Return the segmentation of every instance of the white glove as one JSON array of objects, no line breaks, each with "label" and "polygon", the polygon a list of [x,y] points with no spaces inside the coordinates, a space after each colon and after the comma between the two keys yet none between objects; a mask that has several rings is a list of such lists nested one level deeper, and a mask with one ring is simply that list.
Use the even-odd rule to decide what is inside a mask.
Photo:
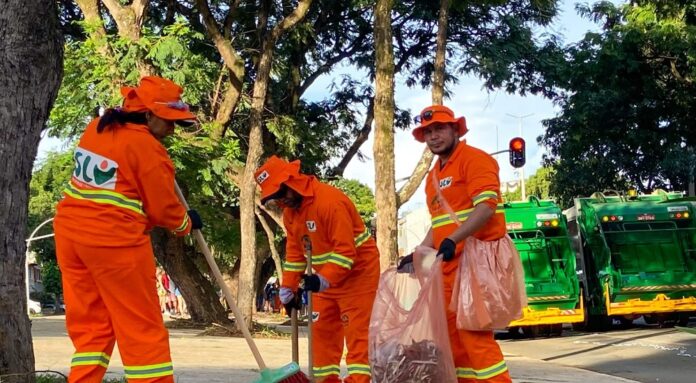
[{"label": "white glove", "polygon": [[291,301],[294,297],[294,293],[293,292],[290,288],[284,287],[280,287],[279,292],[279,296],[281,303],[285,305],[286,304]]}]

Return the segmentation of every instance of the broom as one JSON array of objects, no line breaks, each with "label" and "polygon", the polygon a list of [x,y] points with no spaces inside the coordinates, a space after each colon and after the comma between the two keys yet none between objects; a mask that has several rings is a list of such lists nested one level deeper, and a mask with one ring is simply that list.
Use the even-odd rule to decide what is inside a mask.
[{"label": "broom", "polygon": [[[298,363],[292,362],[278,369],[268,369],[247,327],[245,326],[244,317],[236,304],[229,287],[225,284],[220,271],[200,230],[194,230],[193,234],[200,249],[204,255],[212,271],[219,286],[222,290],[227,301],[235,316],[237,325],[244,337],[259,367],[261,377],[253,382],[256,383],[311,383],[310,379],[300,370]],[[175,189],[178,196],[185,208],[189,211],[189,206],[178,185],[175,181]]]}]

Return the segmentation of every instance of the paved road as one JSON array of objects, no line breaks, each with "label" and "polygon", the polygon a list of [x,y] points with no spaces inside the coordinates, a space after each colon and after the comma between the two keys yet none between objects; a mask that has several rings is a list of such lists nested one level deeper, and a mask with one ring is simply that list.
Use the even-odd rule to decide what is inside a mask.
[{"label": "paved road", "polygon": [[[565,331],[563,336],[559,338],[524,340],[500,340],[501,344],[505,352],[527,357],[622,377],[646,383],[650,382],[671,383],[696,382],[696,336],[673,329],[660,329],[656,326],[639,325],[627,330],[616,330],[603,333],[577,333]],[[695,322],[690,326],[696,326]]]},{"label": "paved road", "polygon": [[[657,380],[649,380],[651,370],[661,370],[659,382],[694,382],[696,375],[696,339],[693,335],[678,333],[674,330],[642,329],[596,335],[577,335],[560,338],[518,341],[500,341],[515,383],[604,383],[653,382]],[[172,329],[170,333],[170,341],[177,383],[237,383],[250,382],[258,377],[255,363],[243,339],[222,337],[200,336],[198,330]],[[74,351],[65,331],[64,316],[33,318],[32,329],[37,369],[49,369],[67,372],[70,357]],[[258,339],[257,342],[269,366],[279,367],[290,361],[290,342],[285,339]],[[115,350],[108,372],[109,376],[121,376],[123,371],[120,358]],[[300,341],[300,354],[306,356],[306,339]],[[633,380],[610,375],[631,376]],[[641,368],[641,364],[654,366]]]}]

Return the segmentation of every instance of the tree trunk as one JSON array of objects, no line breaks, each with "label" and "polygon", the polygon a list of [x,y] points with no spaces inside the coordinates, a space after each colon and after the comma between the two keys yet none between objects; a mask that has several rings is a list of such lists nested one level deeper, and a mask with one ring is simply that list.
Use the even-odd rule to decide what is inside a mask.
[{"label": "tree trunk", "polygon": [[[0,171],[0,249],[0,342],[0,376],[8,374],[28,374],[34,370],[34,360],[30,322],[27,316],[27,306],[25,284],[25,256],[26,246],[29,184],[40,135],[56,97],[62,76],[62,37],[59,31],[56,1],[25,0],[4,2],[0,12],[0,51],[2,55],[0,59],[0,159],[3,165]],[[2,378],[3,383],[34,382],[33,375],[19,375],[14,377]]]},{"label": "tree trunk", "polygon": [[434,64],[432,99],[432,103],[436,105],[443,105],[444,96],[445,69],[447,34],[449,0],[441,0],[438,21],[438,28],[436,48],[436,54]]},{"label": "tree trunk", "polygon": [[374,33],[375,37],[376,64],[375,93],[375,138],[373,147],[375,168],[375,180],[377,215],[377,230],[376,237],[380,255],[381,268],[384,269],[395,263],[397,256],[397,213],[395,180],[394,135],[393,123],[394,117],[394,58],[392,41],[391,13],[394,0],[378,0],[376,4]]},{"label": "tree trunk", "polygon": [[238,303],[247,325],[251,329],[252,315],[255,298],[255,288],[258,277],[256,270],[257,269],[255,211],[256,183],[254,177],[254,171],[258,168],[263,151],[262,144],[262,135],[263,115],[275,46],[278,39],[285,31],[291,28],[305,16],[312,0],[300,0],[295,10],[276,25],[270,33],[264,38],[251,102],[250,121],[249,146],[245,165],[242,175],[240,187],[240,194],[241,248],[241,258],[239,280]]},{"label": "tree trunk", "polygon": [[194,249],[186,245],[183,238],[177,238],[167,234],[165,230],[159,228],[152,231],[152,242],[156,258],[170,277],[179,288],[186,303],[193,322],[208,324],[213,323],[230,324],[227,314],[219,299],[215,289],[209,280],[203,276],[194,262]]},{"label": "tree trunk", "polygon": [[[432,96],[432,103],[435,105],[442,105],[444,98],[444,88],[446,69],[446,48],[447,40],[448,12],[450,4],[450,0],[441,0],[440,4],[436,50],[434,65]],[[431,166],[434,157],[431,151],[426,147],[410,178],[399,190],[397,194],[397,206],[400,207],[411,198],[420,185]]]}]

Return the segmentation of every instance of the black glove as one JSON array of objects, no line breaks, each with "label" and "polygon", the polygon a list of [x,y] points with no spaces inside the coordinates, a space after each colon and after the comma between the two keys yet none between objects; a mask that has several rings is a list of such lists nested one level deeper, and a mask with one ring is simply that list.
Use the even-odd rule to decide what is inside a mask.
[{"label": "black glove", "polygon": [[290,316],[291,318],[292,309],[298,310],[299,311],[301,309],[302,305],[302,299],[303,289],[299,288],[294,294],[293,298],[288,303],[284,304],[285,311],[289,318]]},{"label": "black glove", "polygon": [[438,250],[438,255],[442,254],[444,262],[450,261],[454,258],[456,250],[456,243],[449,238],[445,238],[442,242]]},{"label": "black glove", "polygon": [[314,292],[318,292],[322,290],[321,287],[321,282],[320,277],[316,274],[312,274],[314,275],[304,275],[302,276],[304,283],[304,289],[308,291]]},{"label": "black glove", "polygon": [[410,253],[401,259],[397,267],[397,272],[400,273],[411,273],[414,271],[413,266],[413,253]]},{"label": "black glove", "polygon": [[203,227],[203,222],[200,216],[196,210],[192,209],[191,209],[187,211],[187,213],[191,221],[193,230],[201,230]]}]

